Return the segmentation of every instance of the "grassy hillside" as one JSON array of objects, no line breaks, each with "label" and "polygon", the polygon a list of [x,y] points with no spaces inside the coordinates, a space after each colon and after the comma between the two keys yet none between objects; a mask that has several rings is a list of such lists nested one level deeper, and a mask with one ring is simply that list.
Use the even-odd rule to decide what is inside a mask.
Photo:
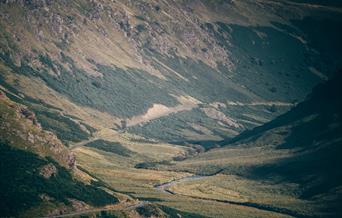
[{"label": "grassy hillside", "polygon": [[[144,126],[148,119],[140,121],[129,132],[166,141],[219,141],[226,137],[232,137],[244,130],[255,127],[289,109],[292,103],[302,100],[315,84],[331,76],[333,71],[340,66],[341,11],[337,8],[327,7],[311,7],[305,4],[295,4],[288,1],[275,2],[271,1],[250,2],[210,1],[200,0],[192,1],[177,1],[172,6],[162,1],[138,1],[130,2],[122,0],[117,2],[105,1],[98,2],[76,1],[68,4],[64,2],[13,2],[1,3],[1,45],[0,59],[2,70],[8,73],[3,79],[20,92],[35,99],[61,109],[67,116],[76,114],[64,105],[65,99],[81,108],[102,115],[85,119],[78,114],[75,116],[88,125],[95,122],[117,129],[121,128],[121,121],[133,119],[137,116],[144,116],[156,103],[169,108],[185,105],[180,99],[185,96],[190,97],[198,103],[192,107],[199,108],[201,104],[210,105],[220,103],[223,107],[215,109],[238,122],[239,128],[227,125],[207,114],[199,114],[197,110],[187,110],[183,109],[154,118],[162,123],[169,123],[169,115],[178,117],[177,112],[185,112],[205,122],[199,128],[215,129],[211,135],[188,129],[195,124],[193,119],[182,123],[176,122],[169,125],[177,126],[177,132],[172,128],[157,129],[158,124]],[[66,142],[80,141],[88,137],[87,133],[79,130],[73,135],[66,133],[71,127],[78,129],[72,122],[47,112],[43,112],[38,117],[41,121],[42,125],[55,133]],[[231,112],[224,109],[233,102],[243,105],[248,104],[253,112],[252,116],[260,117],[261,122],[245,122],[245,118],[238,113],[231,117]],[[268,106],[275,102],[282,103],[279,113],[265,113],[265,108],[254,105],[261,102]],[[44,92],[35,92],[36,87],[26,87],[39,81],[39,87],[50,90],[61,96],[54,101]],[[109,123],[105,122],[104,116],[111,118]],[[58,122],[51,121],[51,117],[57,118]],[[21,83],[24,77],[26,81],[24,87]],[[245,11],[246,3],[250,11]],[[184,119],[182,113],[178,119]],[[175,138],[170,140],[170,135]]]}]

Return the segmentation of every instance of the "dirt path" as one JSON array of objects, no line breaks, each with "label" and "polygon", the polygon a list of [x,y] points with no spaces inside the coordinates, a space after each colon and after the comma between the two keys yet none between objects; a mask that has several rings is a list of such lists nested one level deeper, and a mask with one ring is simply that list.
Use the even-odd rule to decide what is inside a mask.
[{"label": "dirt path", "polygon": [[248,103],[238,102],[228,101],[227,104],[227,106],[273,106],[271,105],[280,106],[286,106],[290,107],[295,106],[295,105],[296,104],[287,102],[273,101],[268,101],[252,102]]},{"label": "dirt path", "polygon": [[[157,119],[168,116],[172,114],[178,113],[180,112],[189,111],[195,108],[198,108],[200,102],[192,98],[182,96],[177,99],[182,103],[174,107],[168,107],[164,105],[159,104],[155,104],[150,108],[143,114],[132,117],[126,120],[127,122],[127,127],[131,127],[145,123],[155,119]],[[246,103],[229,101],[224,105],[229,106],[272,106],[291,107],[295,105],[292,103],[276,101],[254,102]],[[227,122],[231,123],[232,121]],[[237,124],[232,125],[236,126]],[[207,105],[211,105],[210,103]]]},{"label": "dirt path", "polygon": [[96,208],[84,210],[73,212],[67,214],[48,216],[42,218],[55,218],[72,217],[90,213],[95,213],[103,211],[127,211],[132,210],[137,208],[142,207],[150,203],[146,201],[142,201],[132,205],[128,205],[127,207],[121,208],[107,208],[109,207]]}]

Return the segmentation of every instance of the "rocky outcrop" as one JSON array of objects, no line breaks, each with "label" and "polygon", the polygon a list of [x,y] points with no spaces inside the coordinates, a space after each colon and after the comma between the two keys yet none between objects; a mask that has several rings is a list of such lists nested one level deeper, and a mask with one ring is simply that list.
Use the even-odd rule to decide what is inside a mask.
[{"label": "rocky outcrop", "polygon": [[85,202],[74,199],[68,199],[72,206],[75,212],[76,211],[80,211],[85,210],[90,208],[91,207],[87,204]]},{"label": "rocky outcrop", "polygon": [[39,122],[38,122],[34,113],[30,111],[26,108],[21,108],[20,111],[21,115],[25,118],[33,122],[31,123],[39,128],[41,128],[41,126]]},{"label": "rocky outcrop", "polygon": [[39,174],[46,179],[48,179],[52,176],[56,176],[58,172],[57,173],[57,169],[52,163],[48,163],[50,164],[45,165],[40,169]]}]

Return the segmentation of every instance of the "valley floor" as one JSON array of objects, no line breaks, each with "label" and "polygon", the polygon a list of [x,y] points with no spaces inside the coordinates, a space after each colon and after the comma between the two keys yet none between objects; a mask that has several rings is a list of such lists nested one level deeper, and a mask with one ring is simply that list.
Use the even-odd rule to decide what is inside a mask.
[{"label": "valley floor", "polygon": [[[181,154],[187,156],[191,149],[187,147],[153,143],[133,143],[130,134],[119,134],[105,130],[97,134],[96,139],[100,138],[110,141],[118,142],[135,152],[127,157],[123,156],[92,147],[86,146],[89,141],[72,146],[71,147],[77,158],[79,168],[87,172],[95,178],[101,179],[117,192],[128,196],[141,202],[162,207],[172,208],[192,214],[196,217],[202,216],[207,217],[310,217],[318,209],[314,202],[310,202],[300,199],[295,192],[299,189],[296,184],[286,183],[275,183],[262,181],[242,176],[244,168],[289,156],[294,151],[288,150],[276,151],[270,147],[266,149],[262,147],[248,148],[241,146],[232,148],[214,149],[181,161],[172,160]],[[227,171],[228,167],[233,169]]]}]

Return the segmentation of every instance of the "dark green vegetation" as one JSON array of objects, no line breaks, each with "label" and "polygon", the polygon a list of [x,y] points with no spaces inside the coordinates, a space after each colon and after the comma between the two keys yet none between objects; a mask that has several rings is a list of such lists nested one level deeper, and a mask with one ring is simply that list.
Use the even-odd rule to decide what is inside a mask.
[{"label": "dark green vegetation", "polygon": [[168,213],[169,217],[179,217],[180,214],[182,216],[180,217],[191,218],[196,218],[194,217],[200,218],[204,218],[206,217],[199,214],[191,213],[177,210],[173,208],[161,205],[158,205],[162,211],[163,210],[167,215]]},{"label": "dark green vegetation", "polygon": [[59,113],[42,110],[34,110],[35,113],[39,122],[42,126],[45,129],[54,132],[58,137],[60,139],[65,143],[66,143],[70,142],[68,141],[77,142],[88,139],[90,135],[90,134],[82,130],[79,124],[75,123],[75,121],[71,120],[71,119],[60,114]]},{"label": "dark green vegetation", "polygon": [[70,72],[62,71],[63,72],[60,78],[56,80],[52,77],[45,76],[44,78],[48,85],[52,87],[56,90],[72,98],[75,102],[95,108],[100,110],[104,110],[118,116],[125,117],[136,115],[142,113],[152,106],[152,103],[159,103],[172,106],[176,104],[175,99],[168,94],[165,89],[160,88],[149,81],[154,78],[147,73],[139,71],[133,69],[126,71],[116,68],[100,65],[96,65],[100,72],[104,74],[103,78],[96,78],[89,76],[76,68],[73,68],[74,77],[70,78]]},{"label": "dark green vegetation", "polygon": [[73,60],[69,57],[62,55],[64,62],[68,64],[72,67],[72,72],[68,71],[61,65],[52,61],[47,55],[40,55],[40,61],[46,68],[55,71],[57,70],[62,73],[57,77],[50,74],[44,69],[37,71],[24,62],[19,67],[14,64],[12,59],[8,53],[0,53],[0,57],[8,67],[17,73],[29,76],[39,76],[50,87],[59,92],[69,97],[77,103],[95,108],[101,111],[107,111],[119,116],[126,117],[144,113],[154,103],[159,103],[171,106],[175,105],[176,101],[165,89],[161,89],[159,85],[155,85],[149,81],[156,79],[148,73],[131,69],[128,72],[118,68],[105,66],[97,64],[98,71],[105,75],[101,78],[93,77],[89,75],[75,66]]},{"label": "dark green vegetation", "polygon": [[[83,201],[94,206],[100,206],[117,202],[117,199],[98,188],[94,186],[84,184],[74,180],[68,171],[50,159],[43,159],[32,153],[12,148],[5,142],[1,142],[0,147],[0,169],[1,178],[0,182],[1,196],[0,209],[1,216],[9,217],[18,215],[22,212],[32,207],[37,206],[43,201],[39,196],[45,194],[53,198],[52,202],[61,202],[67,205],[71,204],[70,203],[67,198],[71,198]],[[39,168],[49,163],[53,163],[57,169],[57,175],[46,179],[39,175]]]},{"label": "dark green vegetation", "polygon": [[153,205],[146,205],[146,206],[138,208],[136,210],[139,214],[145,217],[159,217],[163,215],[164,215],[163,211],[158,208],[157,206]]},{"label": "dark green vegetation", "polygon": [[151,121],[142,126],[136,126],[128,128],[128,131],[139,135],[143,135],[149,138],[153,138],[172,143],[180,143],[188,141],[194,138],[189,137],[182,135],[181,131],[185,129],[191,130],[197,132],[198,134],[202,134],[202,132],[195,130],[192,126],[192,124],[196,124],[211,128],[212,131],[216,131],[216,134],[225,137],[230,135],[229,131],[224,132],[224,131],[220,129],[220,125],[213,120],[207,117],[201,110],[197,109],[193,109],[192,111],[180,112],[181,113],[172,114],[166,117]]},{"label": "dark green vegetation", "polygon": [[305,3],[321,5],[330,6],[337,6],[341,7],[342,5],[341,1],[339,0],[292,0],[290,1],[301,3]]},{"label": "dark green vegetation", "polygon": [[171,218],[175,217],[194,218],[204,218],[206,217],[198,214],[186,212],[174,209],[173,208],[161,205],[157,204],[159,205],[149,205],[135,209],[141,215],[145,217],[169,217]]},{"label": "dark green vegetation", "polygon": [[[97,68],[104,76],[101,78],[91,76],[79,69],[75,66],[73,60],[69,57],[62,55],[64,62],[71,66],[71,72],[65,69],[61,64],[53,62],[47,55],[40,55],[40,61],[46,68],[54,71],[58,70],[61,74],[57,77],[49,74],[45,68],[40,71],[35,70],[25,63],[19,67],[15,66],[11,57],[7,54],[0,54],[0,57],[8,67],[12,68],[15,72],[29,76],[37,76],[43,80],[50,87],[60,93],[71,98],[74,102],[94,108],[102,111],[106,111],[118,116],[127,117],[143,113],[154,103],[159,103],[170,106],[175,106],[176,100],[164,89],[160,88],[160,81],[146,72],[130,69],[126,71],[118,68],[100,65],[95,63]],[[150,83],[155,80],[156,84]]]},{"label": "dark green vegetation", "polygon": [[155,66],[163,72],[168,79],[167,83],[163,84],[170,90],[178,90],[178,93],[187,94],[205,103],[209,103],[215,101],[237,100],[242,101],[251,101],[250,95],[251,93],[246,94],[241,92],[239,86],[233,83],[230,78],[230,72],[228,70],[221,72],[199,61],[195,61],[189,58],[185,59],[177,56],[172,58],[166,57],[152,50],[144,49],[145,55],[152,56],[157,59],[166,66],[178,73],[188,80],[184,80],[174,76],[173,72],[156,62]]},{"label": "dark green vegetation", "polygon": [[124,216],[126,215],[122,213],[121,215],[119,211],[118,213],[113,212],[115,213],[105,211],[101,211],[100,214],[98,214],[97,213],[96,218],[110,218],[123,217],[127,217],[128,216]]},{"label": "dark green vegetation", "polygon": [[[291,36],[283,31],[268,27],[247,27],[218,23],[214,26],[213,24],[206,24],[205,27],[214,34],[219,41],[233,53],[233,60],[237,67],[236,71],[232,76],[232,81],[237,84],[242,84],[250,89],[251,91],[264,99],[290,101],[301,99],[309,92],[312,85],[318,82],[319,78],[309,72],[308,67],[315,62],[311,58],[314,54],[308,52],[305,46],[297,39]],[[231,35],[230,41],[222,37],[224,33]]]},{"label": "dark green vegetation", "polygon": [[103,151],[112,153],[123,156],[128,157],[132,155],[134,153],[128,149],[117,142],[111,142],[100,139],[88,143],[83,146],[95,148]]},{"label": "dark green vegetation", "polygon": [[170,165],[170,162],[165,160],[164,161],[156,162],[147,162],[139,163],[135,165],[135,168],[140,169],[152,169],[159,165],[159,164],[166,165]]}]

